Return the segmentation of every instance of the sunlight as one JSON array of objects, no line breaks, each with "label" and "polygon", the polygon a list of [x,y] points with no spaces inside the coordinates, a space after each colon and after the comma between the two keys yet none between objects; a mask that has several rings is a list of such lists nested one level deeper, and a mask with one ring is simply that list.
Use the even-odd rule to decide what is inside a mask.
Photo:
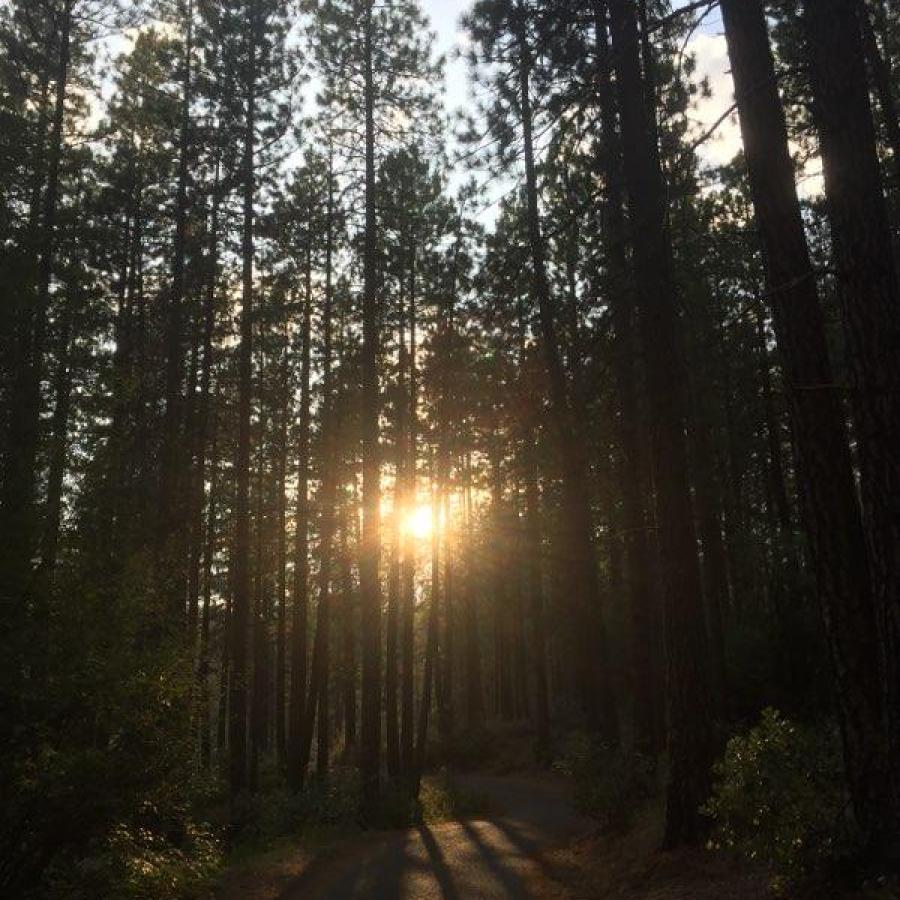
[{"label": "sunlight", "polygon": [[412,510],[406,517],[404,525],[404,529],[407,534],[418,540],[426,540],[430,538],[432,533],[432,511],[430,505],[419,505]]}]

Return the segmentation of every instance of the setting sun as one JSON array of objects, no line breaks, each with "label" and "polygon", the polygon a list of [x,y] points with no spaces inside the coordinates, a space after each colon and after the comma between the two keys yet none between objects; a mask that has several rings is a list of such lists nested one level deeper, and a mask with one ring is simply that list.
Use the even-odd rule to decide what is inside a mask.
[{"label": "setting sun", "polygon": [[430,538],[432,533],[432,511],[430,506],[422,505],[412,510],[406,517],[404,525],[404,529],[407,534],[419,540],[426,540]]}]

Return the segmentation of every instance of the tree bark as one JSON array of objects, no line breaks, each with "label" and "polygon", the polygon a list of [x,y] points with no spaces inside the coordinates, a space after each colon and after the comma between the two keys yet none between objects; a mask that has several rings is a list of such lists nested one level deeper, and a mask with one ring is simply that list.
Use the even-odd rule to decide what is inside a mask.
[{"label": "tree bark", "polygon": [[766,256],[767,283],[779,348],[783,360],[797,450],[800,491],[822,611],[834,668],[845,759],[855,811],[862,827],[871,836],[886,822],[887,747],[883,724],[883,698],[879,681],[877,628],[874,598],[843,413],[828,357],[824,320],[818,297],[795,186],[784,115],[779,95],[763,6],[759,0],[722,0],[721,6],[731,60],[752,193]]},{"label": "tree bark", "polygon": [[601,603],[590,495],[590,477],[584,435],[574,418],[557,332],[556,311],[546,271],[546,247],[541,229],[533,139],[533,119],[530,90],[531,55],[524,18],[518,25],[519,81],[518,85],[524,148],[528,234],[532,261],[533,292],[539,308],[541,346],[547,371],[556,434],[563,466],[564,526],[567,532],[566,543],[574,557],[565,569],[568,593],[574,604],[572,624],[577,648],[579,680],[583,706],[589,726],[609,742],[617,744],[619,736],[618,724]]},{"label": "tree bark", "polygon": [[[887,816],[868,832],[871,839],[900,861],[900,452],[900,284],[893,250],[891,228],[883,190],[856,0],[822,0],[804,7],[803,25],[810,54],[814,118],[820,138],[826,194],[847,352],[846,356],[860,472],[864,520],[882,642],[882,681],[885,697],[892,779],[891,808],[875,814]],[[892,837],[878,836],[884,827]]]},{"label": "tree bark", "polygon": [[467,452],[464,462],[464,547],[466,551],[466,565],[463,607],[465,620],[464,637],[466,712],[466,723],[470,732],[479,729],[483,723],[484,715],[480,638],[475,594],[474,541],[472,525],[472,479],[470,454]]},{"label": "tree bark", "polygon": [[647,513],[648,480],[645,474],[646,438],[641,429],[638,371],[634,361],[639,351],[634,333],[633,274],[626,256],[627,231],[624,214],[621,149],[605,4],[597,1],[595,8],[599,70],[599,95],[602,135],[599,164],[606,185],[605,218],[605,239],[608,262],[608,294],[614,322],[615,340],[612,363],[619,408],[617,442],[624,470],[620,485],[623,539],[628,586],[631,603],[631,663],[634,688],[634,741],[638,750],[653,755],[663,746],[664,738],[656,725],[661,718],[659,707],[664,688],[660,675],[663,669],[653,659],[661,611],[653,582],[653,550]]},{"label": "tree bark", "polygon": [[609,6],[622,127],[624,170],[630,205],[637,280],[638,317],[653,421],[651,448],[656,484],[656,499],[665,619],[670,768],[667,791],[666,841],[669,846],[696,840],[702,829],[698,808],[708,795],[713,749],[710,693],[700,571],[691,504],[685,433],[689,407],[684,393],[683,360],[661,172],[656,147],[651,136],[641,74],[639,41],[634,8],[628,0],[610,0]]},{"label": "tree bark", "polygon": [[893,86],[894,77],[889,60],[882,54],[869,10],[867,0],[857,0],[860,25],[865,57],[881,110],[887,141],[890,148],[895,178],[900,184],[900,120],[894,95]]},{"label": "tree bark", "polygon": [[373,0],[367,0],[364,9],[365,22],[364,71],[365,141],[365,229],[363,309],[362,386],[363,526],[360,566],[362,622],[362,700],[360,765],[363,783],[363,808],[366,813],[373,812],[379,794],[381,734],[381,590],[379,576],[380,544],[380,480],[379,423],[380,400],[378,368],[379,336],[378,331],[377,264],[375,144],[374,31]]},{"label": "tree bark", "polygon": [[234,586],[231,632],[231,656],[229,694],[229,716],[230,786],[233,798],[247,788],[247,713],[248,709],[247,658],[247,637],[250,609],[250,511],[249,507],[250,467],[250,427],[252,380],[252,363],[255,184],[256,71],[257,61],[256,33],[258,12],[255,0],[249,0],[247,46],[249,57],[245,88],[246,115],[241,173],[243,186],[242,262],[242,307],[240,319],[240,343],[238,351],[238,435],[235,471],[236,485],[235,513]]},{"label": "tree bark", "polygon": [[63,0],[58,31],[59,55],[55,78],[53,109],[47,157],[47,174],[40,214],[39,257],[34,305],[23,317],[21,358],[13,379],[11,394],[9,433],[4,462],[3,492],[0,504],[0,552],[2,556],[4,576],[4,593],[18,603],[24,600],[30,587],[36,536],[35,498],[38,456],[41,439],[41,389],[51,284],[57,248],[57,220],[64,138],[65,110],[69,83],[74,0]]},{"label": "tree bark", "polygon": [[[178,143],[178,174],[175,205],[175,229],[172,263],[172,286],[166,307],[165,326],[165,401],[162,428],[158,546],[158,570],[175,621],[184,620],[184,594],[189,576],[186,541],[190,534],[185,527],[183,495],[191,496],[189,474],[190,456],[182,451],[182,426],[186,418],[183,391],[184,367],[184,312],[186,289],[186,265],[188,230],[188,184],[192,143],[191,126],[193,39],[193,0],[187,0],[182,81],[181,113]],[[194,520],[188,504],[189,522]]]},{"label": "tree bark", "polygon": [[305,291],[301,342],[301,386],[297,459],[298,481],[297,491],[294,554],[294,580],[291,622],[291,663],[288,770],[289,783],[295,791],[301,787],[306,773],[315,712],[320,695],[321,673],[320,626],[323,607],[320,603],[313,659],[313,671],[307,692],[308,668],[308,600],[310,565],[309,560],[309,503],[311,396],[311,290]]},{"label": "tree bark", "polygon": [[[416,550],[413,537],[406,532],[401,532],[401,603],[400,607],[402,672],[400,749],[402,772],[412,774],[415,767],[415,586]],[[415,508],[417,501],[418,405],[418,393],[416,355],[417,306],[415,272],[415,254],[411,256],[408,320],[409,336],[407,412],[405,418],[405,467],[403,497],[404,509],[408,511]]]}]

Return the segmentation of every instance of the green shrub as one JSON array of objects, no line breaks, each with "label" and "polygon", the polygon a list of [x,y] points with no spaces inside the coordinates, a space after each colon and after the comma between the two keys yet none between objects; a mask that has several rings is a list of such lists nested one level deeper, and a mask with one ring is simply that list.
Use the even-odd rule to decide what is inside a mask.
[{"label": "green shrub", "polygon": [[724,758],[715,766],[714,792],[703,811],[714,821],[713,847],[734,849],[747,858],[765,863],[775,871],[777,886],[795,883],[831,871],[852,854],[857,840],[848,811],[839,740],[833,727],[810,728],[791,722],[774,709],[766,709],[757,727],[729,741]]},{"label": "green shrub", "polygon": [[69,900],[170,900],[199,897],[223,861],[220,843],[208,829],[187,823],[177,844],[150,829],[135,829],[122,825],[112,830],[105,840],[94,845],[88,854],[49,873],[46,888],[46,897],[65,897]]},{"label": "green shrub", "polygon": [[278,781],[271,786],[253,795],[247,794],[237,800],[232,810],[232,824],[236,829],[239,842],[246,847],[264,845],[277,838],[294,835],[307,828],[351,826],[358,821],[361,788],[358,769],[335,767],[324,780],[310,774],[301,791],[295,793]]},{"label": "green shrub", "polygon": [[572,732],[564,741],[554,769],[572,780],[574,788],[574,803],[579,811],[594,818],[605,828],[611,830],[623,830],[630,824],[635,814],[658,790],[655,761],[645,756],[603,746],[582,732]]}]

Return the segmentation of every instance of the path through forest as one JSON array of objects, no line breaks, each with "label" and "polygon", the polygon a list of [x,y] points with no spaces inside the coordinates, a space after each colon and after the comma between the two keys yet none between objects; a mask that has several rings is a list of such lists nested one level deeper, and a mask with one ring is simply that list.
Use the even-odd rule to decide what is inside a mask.
[{"label": "path through forest", "polygon": [[[593,823],[574,812],[562,784],[548,779],[525,776],[470,775],[458,778],[461,787],[485,798],[487,812],[473,819],[428,825],[368,836],[315,861],[274,895],[280,900],[444,900],[528,898],[545,897],[550,883],[564,879],[566,873],[547,863],[545,853],[590,830]],[[235,900],[260,896],[249,883],[235,891],[236,885],[227,885],[220,897]]]}]

